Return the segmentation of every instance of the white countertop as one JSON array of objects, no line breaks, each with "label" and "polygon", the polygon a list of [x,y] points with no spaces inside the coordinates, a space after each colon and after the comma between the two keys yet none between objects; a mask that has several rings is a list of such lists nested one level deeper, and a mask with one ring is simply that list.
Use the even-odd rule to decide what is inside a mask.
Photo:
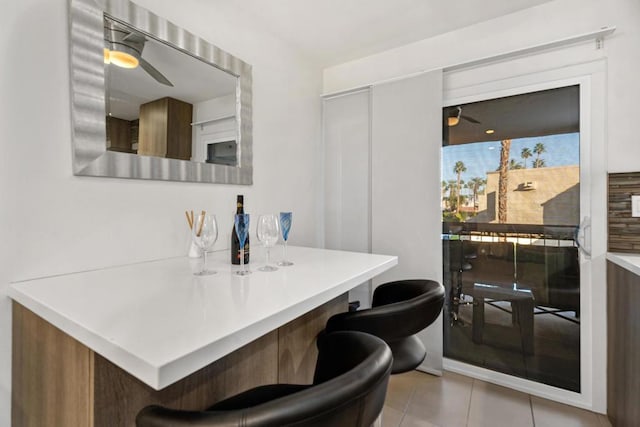
[{"label": "white countertop", "polygon": [[161,389],[340,295],[396,265],[398,257],[298,247],[288,247],[288,257],[295,265],[272,272],[256,271],[261,264],[249,264],[253,274],[245,276],[232,274],[236,267],[230,265],[228,250],[209,254],[208,267],[219,272],[211,276],[197,277],[192,274],[192,259],[182,257],[13,283],[8,287],[10,297],[88,347],[155,389]]},{"label": "white countertop", "polygon": [[639,276],[640,276],[640,254],[619,253],[607,252],[607,259],[612,262],[630,271]]}]

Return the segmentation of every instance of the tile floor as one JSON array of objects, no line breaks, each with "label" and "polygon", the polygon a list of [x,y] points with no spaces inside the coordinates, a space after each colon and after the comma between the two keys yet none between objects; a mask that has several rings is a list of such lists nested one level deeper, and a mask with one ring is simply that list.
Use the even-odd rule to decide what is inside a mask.
[{"label": "tile floor", "polygon": [[447,373],[442,377],[437,377],[416,371],[393,376],[390,380],[382,420],[382,427],[477,427],[481,426],[494,427],[518,427],[522,426],[551,427],[612,427],[605,416],[543,399],[453,373]]}]

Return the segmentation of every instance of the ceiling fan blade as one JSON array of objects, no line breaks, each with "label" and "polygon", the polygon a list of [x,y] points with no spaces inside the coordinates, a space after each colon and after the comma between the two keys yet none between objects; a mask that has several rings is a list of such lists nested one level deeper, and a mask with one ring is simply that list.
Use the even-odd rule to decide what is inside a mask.
[{"label": "ceiling fan blade", "polygon": [[134,32],[128,32],[130,33],[123,37],[122,41],[127,41],[133,43],[138,43],[143,44],[146,40],[144,35]]},{"label": "ceiling fan blade", "polygon": [[149,63],[144,59],[140,57],[139,62],[141,67],[152,77],[160,83],[171,87],[175,86],[168,80],[168,79]]},{"label": "ceiling fan blade", "polygon": [[475,124],[480,124],[481,122],[471,117],[463,115],[461,115],[460,118],[468,121]]}]

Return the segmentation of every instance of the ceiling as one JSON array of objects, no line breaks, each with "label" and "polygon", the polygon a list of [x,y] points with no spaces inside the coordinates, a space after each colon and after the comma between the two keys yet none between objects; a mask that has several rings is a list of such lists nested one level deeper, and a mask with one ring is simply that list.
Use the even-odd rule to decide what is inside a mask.
[{"label": "ceiling", "polygon": [[501,16],[544,3],[551,0],[461,0],[451,1],[429,0],[223,0],[217,0],[225,3],[225,7],[236,8],[250,20],[296,48],[308,57],[323,66],[329,66],[359,58]]},{"label": "ceiling", "polygon": [[[210,3],[213,10],[232,9],[261,30],[270,32],[319,65],[328,66],[362,57],[531,7],[552,0],[458,0],[454,2],[426,0],[217,0]],[[107,67],[109,110],[115,117],[131,120],[138,116],[138,105],[166,96],[171,96],[189,103],[193,103],[234,93],[236,81],[234,77],[190,56],[148,38],[142,56],[174,84],[173,89],[159,84],[140,68],[127,70],[112,66]]]},{"label": "ceiling", "polygon": [[[510,139],[579,132],[579,86],[573,86],[566,87],[460,105],[462,109],[462,117],[458,125],[449,127],[444,125],[444,139],[449,145],[473,142],[498,141],[505,139]],[[446,122],[447,116],[457,114],[457,105],[443,109],[443,118]],[[475,123],[464,119],[465,115],[481,123]],[[486,129],[494,129],[494,134],[486,134]]]},{"label": "ceiling", "polygon": [[114,117],[126,120],[132,120],[139,117],[139,105],[165,97],[172,97],[191,104],[235,94],[237,81],[237,77],[220,70],[205,62],[147,36],[141,56],[167,78],[175,86],[171,87],[159,83],[139,66],[134,69],[126,69],[111,65],[105,67],[106,72],[105,76],[107,92],[107,113]]}]

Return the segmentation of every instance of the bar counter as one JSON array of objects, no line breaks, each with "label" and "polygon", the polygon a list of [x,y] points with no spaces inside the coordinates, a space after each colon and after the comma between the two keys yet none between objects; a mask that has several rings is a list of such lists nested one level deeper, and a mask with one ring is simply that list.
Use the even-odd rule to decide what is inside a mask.
[{"label": "bar counter", "polygon": [[[177,407],[198,409],[236,392],[263,383],[307,380],[315,362],[313,339],[329,316],[347,308],[346,292],[396,265],[398,257],[298,247],[288,247],[288,257],[295,265],[272,272],[257,271],[260,263],[250,265],[253,274],[242,277],[233,273],[238,267],[228,264],[228,251],[211,253],[207,265],[218,273],[208,276],[193,276],[194,260],[182,257],[12,283],[8,294],[14,300],[13,351],[13,421],[15,426],[29,424],[41,418],[79,425],[132,425],[135,413],[146,403],[165,403]],[[47,393],[64,393],[66,384],[77,396],[76,401],[47,403]],[[67,414],[76,405],[89,406],[88,414]],[[58,375],[58,385],[32,377]],[[198,395],[192,400],[184,396]]]}]

